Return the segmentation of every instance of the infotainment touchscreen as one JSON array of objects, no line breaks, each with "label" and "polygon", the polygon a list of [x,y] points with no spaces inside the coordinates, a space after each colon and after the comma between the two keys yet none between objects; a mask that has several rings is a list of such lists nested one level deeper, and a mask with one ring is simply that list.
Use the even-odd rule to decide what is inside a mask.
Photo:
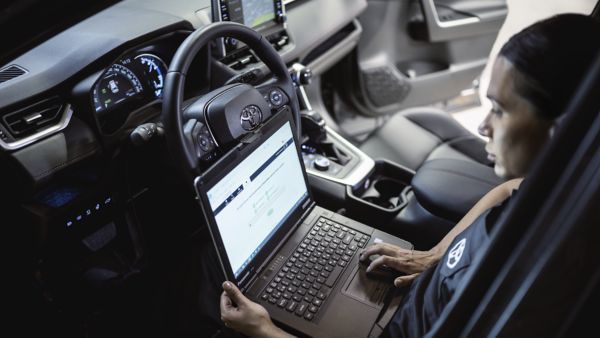
[{"label": "infotainment touchscreen", "polygon": [[272,24],[276,23],[278,16],[282,15],[282,0],[218,0],[213,2],[213,4],[218,4],[218,9],[221,21],[231,21],[240,23],[255,29],[259,29]]}]

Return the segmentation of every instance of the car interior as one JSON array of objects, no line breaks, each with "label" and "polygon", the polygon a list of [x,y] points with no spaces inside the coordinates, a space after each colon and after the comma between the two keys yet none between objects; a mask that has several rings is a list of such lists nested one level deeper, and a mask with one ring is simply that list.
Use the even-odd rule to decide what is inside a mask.
[{"label": "car interior", "polygon": [[[480,77],[509,9],[505,0],[424,0],[127,0],[95,2],[86,6],[66,0],[62,18],[50,25],[55,10],[42,11],[40,1],[9,2],[3,22],[24,30],[7,38],[8,48],[0,56],[0,150],[1,210],[22,294],[20,316],[35,324],[30,330],[58,333],[62,336],[89,337],[152,334],[166,322],[165,295],[157,291],[201,247],[211,243],[193,185],[194,180],[273,115],[285,112],[293,115],[313,199],[323,207],[406,240],[422,251],[434,246],[479,199],[500,182],[484,149],[485,142],[457,122],[447,111],[477,104]],[[38,21],[38,30],[15,22],[29,15]],[[592,125],[593,112],[580,125]],[[437,332],[454,332],[440,325]],[[466,304],[459,298],[453,309]]]}]

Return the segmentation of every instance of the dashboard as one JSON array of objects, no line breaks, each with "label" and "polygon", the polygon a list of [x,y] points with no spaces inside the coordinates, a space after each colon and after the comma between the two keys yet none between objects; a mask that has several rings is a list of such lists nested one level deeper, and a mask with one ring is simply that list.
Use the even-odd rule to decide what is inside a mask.
[{"label": "dashboard", "polygon": [[[130,133],[141,124],[160,120],[164,81],[171,61],[179,46],[191,32],[215,21],[234,21],[253,27],[263,34],[290,67],[297,62],[307,62],[317,74],[338,60],[354,46],[361,30],[355,19],[366,6],[366,0],[211,0],[186,1],[126,0],[105,9],[58,34],[0,68],[3,80],[0,84],[0,156],[6,164],[1,169],[0,182],[5,190],[18,192],[23,200],[30,200],[36,193],[56,183],[56,177],[68,174],[69,170],[101,158],[105,167],[114,164],[110,159],[125,148],[131,148]],[[268,80],[269,72],[256,55],[240,42],[226,38],[215,41],[209,52],[199,54],[192,64],[185,85],[184,100],[198,97],[231,80],[252,83]],[[340,43],[339,32],[356,37],[348,43]],[[15,70],[23,71],[5,81],[5,74],[13,74]]]},{"label": "dashboard", "polygon": [[[159,139],[157,149],[139,148],[132,144],[131,133],[145,123],[160,121],[164,81],[173,57],[181,44],[193,31],[216,21],[234,21],[253,27],[265,36],[290,68],[295,62],[305,62],[318,72],[332,65],[352,49],[361,30],[355,18],[366,8],[366,0],[175,0],[166,2],[157,0],[125,0],[107,8],[61,32],[0,67],[0,168],[0,184],[10,197],[10,205],[26,205],[42,206],[36,222],[64,224],[89,204],[115,195],[115,187],[101,182],[116,182],[118,176],[124,173],[120,168],[124,160],[149,152],[164,163],[169,162]],[[232,80],[254,84],[270,79],[268,70],[246,46],[232,39],[221,39],[193,61],[184,87],[184,100],[196,98]],[[98,181],[83,188],[76,177],[86,176],[84,168],[91,168]],[[347,42],[339,38],[340,32],[355,37]],[[140,189],[155,178],[145,177]],[[65,203],[47,204],[47,200],[60,200]],[[61,196],[64,191],[76,192]]]},{"label": "dashboard", "polygon": [[[366,7],[366,1],[288,0],[212,0],[187,1],[130,0],[120,2],[75,25],[1,67],[0,71],[22,70],[22,74],[0,84],[0,148],[12,154],[66,129],[72,119],[84,120],[88,128],[100,135],[99,143],[112,144],[114,133],[127,133],[136,124],[155,116],[160,108],[163,80],[171,59],[180,44],[190,32],[214,21],[234,21],[250,25],[265,35],[287,63],[302,61],[306,56],[347,25]],[[208,70],[199,59],[195,75],[186,89],[186,94],[192,97],[200,95],[218,82],[243,74],[251,69],[266,73],[266,68],[240,43],[231,39],[217,40],[217,57],[226,67],[218,66]],[[146,118],[140,117],[139,110],[154,104],[155,111],[146,113]],[[24,130],[16,130],[20,124]],[[334,17],[326,13],[337,13]]]}]

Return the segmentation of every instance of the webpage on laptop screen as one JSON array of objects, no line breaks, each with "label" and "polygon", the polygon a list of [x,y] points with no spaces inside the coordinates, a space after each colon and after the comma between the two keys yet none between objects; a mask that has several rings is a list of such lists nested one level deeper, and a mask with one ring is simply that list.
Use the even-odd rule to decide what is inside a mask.
[{"label": "webpage on laptop screen", "polygon": [[287,122],[212,188],[208,192],[208,198],[233,271],[236,278],[295,209],[308,194],[301,167],[292,134],[291,123]]}]

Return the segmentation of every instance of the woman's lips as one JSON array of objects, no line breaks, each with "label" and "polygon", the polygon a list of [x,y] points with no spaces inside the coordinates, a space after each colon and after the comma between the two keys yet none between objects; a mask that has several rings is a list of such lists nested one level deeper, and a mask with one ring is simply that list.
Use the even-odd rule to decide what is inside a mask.
[{"label": "woman's lips", "polygon": [[493,162],[495,162],[496,158],[496,156],[494,154],[490,153],[489,152],[487,156],[488,160],[489,160]]}]

